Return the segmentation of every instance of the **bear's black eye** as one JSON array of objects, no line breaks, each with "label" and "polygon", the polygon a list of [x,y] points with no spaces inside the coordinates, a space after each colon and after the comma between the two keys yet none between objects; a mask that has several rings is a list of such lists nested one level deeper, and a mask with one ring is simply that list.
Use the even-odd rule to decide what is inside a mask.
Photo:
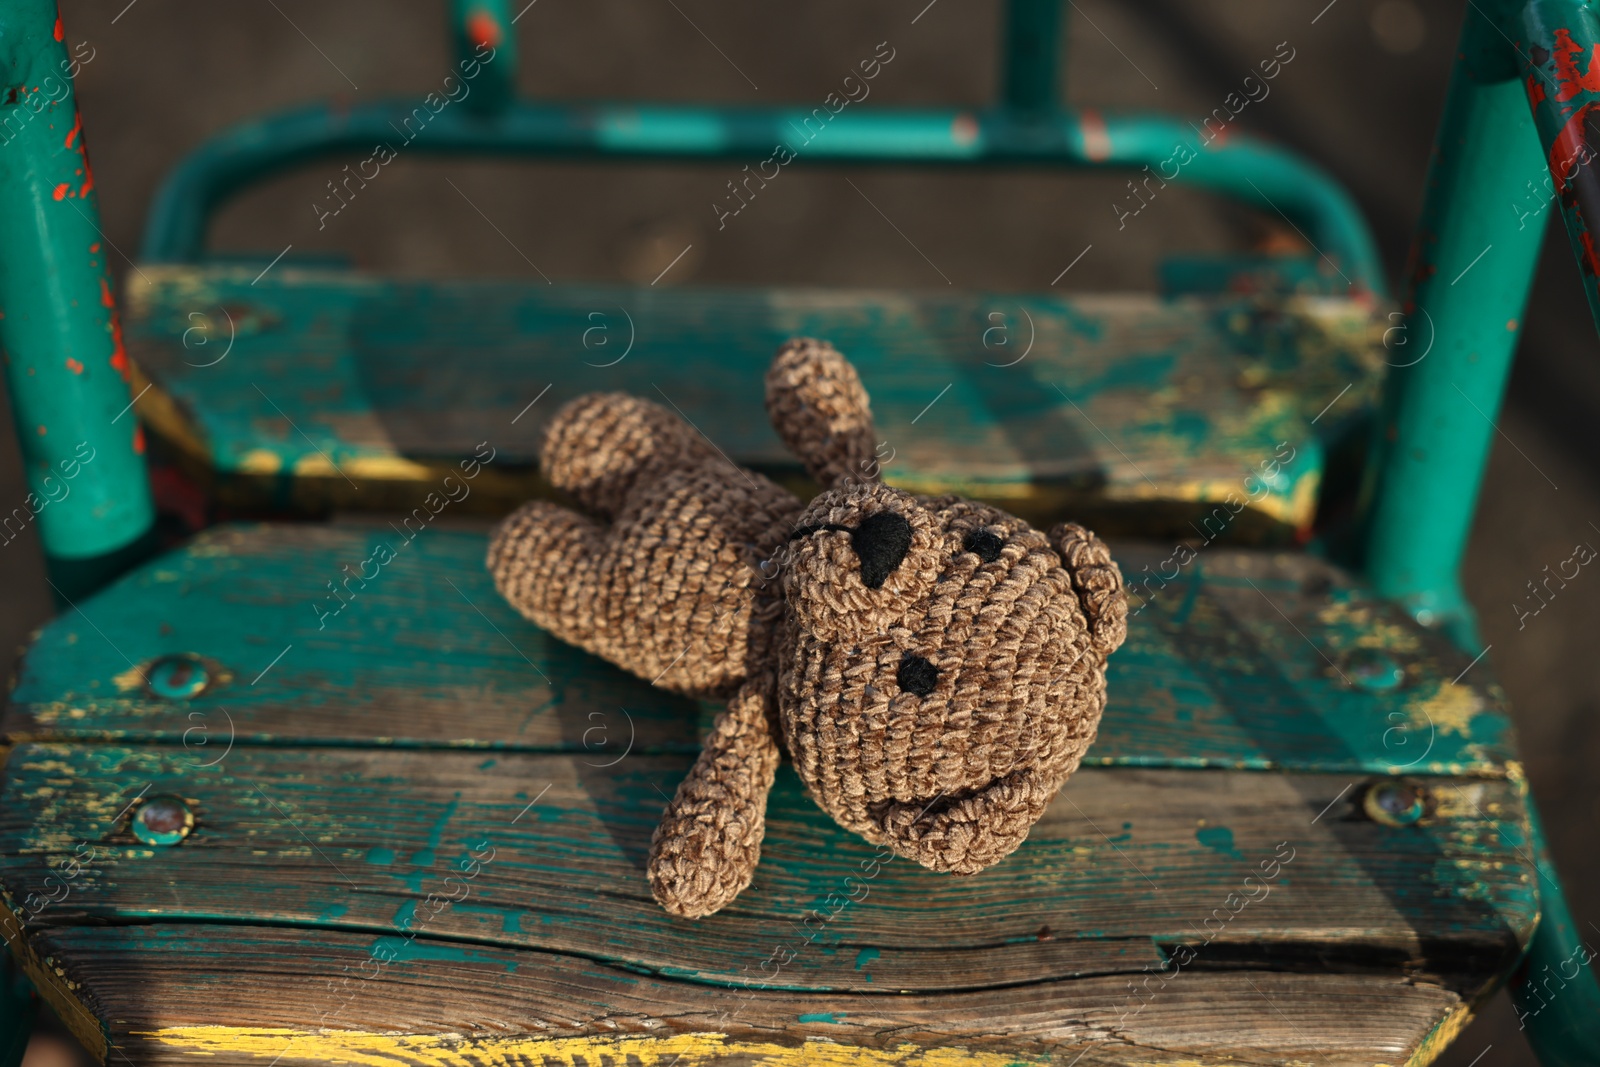
[{"label": "bear's black eye", "polygon": [[897,683],[902,690],[920,696],[925,696],[932,692],[936,686],[938,677],[937,669],[925,658],[907,652],[903,657],[897,673]]},{"label": "bear's black eye", "polygon": [[986,529],[972,532],[967,535],[964,541],[964,549],[976,555],[985,563],[993,562],[999,558],[1004,543],[1000,537]]},{"label": "bear's black eye", "polygon": [[859,559],[863,584],[870,589],[879,589],[890,575],[904,560],[909,550],[912,538],[911,524],[902,516],[890,511],[874,513],[862,520],[852,533],[852,546]]}]

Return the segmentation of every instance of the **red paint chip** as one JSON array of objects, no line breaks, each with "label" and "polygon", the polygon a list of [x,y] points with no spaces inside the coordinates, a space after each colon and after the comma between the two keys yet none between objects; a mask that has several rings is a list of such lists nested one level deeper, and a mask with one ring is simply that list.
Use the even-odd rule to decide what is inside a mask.
[{"label": "red paint chip", "polygon": [[1112,147],[1107,128],[1103,118],[1098,111],[1091,109],[1083,109],[1080,118],[1080,129],[1086,157],[1092,161],[1104,161],[1110,157]]},{"label": "red paint chip", "polygon": [[[1553,52],[1559,86],[1555,99],[1560,103],[1586,92],[1600,92],[1600,43],[1587,48],[1574,41],[1568,29],[1559,27],[1555,32]],[[1587,70],[1580,71],[1576,57],[1589,54]]]},{"label": "red paint chip", "polygon": [[60,183],[53,189],[53,198],[57,201],[61,201],[68,195],[69,187],[68,183]]},{"label": "red paint chip", "polygon": [[110,361],[112,367],[120,374],[124,381],[131,381],[131,370],[128,358],[125,352],[124,343],[120,318],[113,313],[112,320],[112,329],[113,351]]},{"label": "red paint chip", "polygon": [[957,115],[954,119],[951,126],[951,135],[955,143],[964,147],[972,144],[978,139],[980,131],[979,123],[970,115],[963,113]]},{"label": "red paint chip", "polygon": [[1548,168],[1553,180],[1554,191],[1558,198],[1565,196],[1569,171],[1575,171],[1574,165],[1588,148],[1585,131],[1587,119],[1600,105],[1595,103],[1587,103],[1578,108],[1568,119],[1562,129],[1554,139],[1547,160]]},{"label": "red paint chip", "polygon": [[501,37],[500,27],[486,11],[478,10],[468,19],[467,29],[468,35],[474,45],[494,47],[499,44]]}]

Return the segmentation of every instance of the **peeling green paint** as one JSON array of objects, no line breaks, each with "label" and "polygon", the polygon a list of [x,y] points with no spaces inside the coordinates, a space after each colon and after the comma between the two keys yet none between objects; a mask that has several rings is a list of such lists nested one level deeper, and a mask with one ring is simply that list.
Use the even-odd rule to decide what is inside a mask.
[{"label": "peeling green paint", "polygon": [[1243,855],[1235,848],[1233,831],[1223,826],[1197,828],[1195,836],[1199,843],[1221,855],[1234,859],[1244,859]]},{"label": "peeling green paint", "polygon": [[[634,290],[610,286],[395,280],[304,270],[268,275],[236,267],[153,265],[131,296],[129,346],[166,395],[140,407],[155,432],[213,471],[223,500],[316,510],[330,506],[407,510],[458,457],[472,454],[474,425],[503,425],[494,475],[479,482],[466,509],[504,510],[540,488],[531,471],[546,412],[584,391],[615,388],[653,396],[655,382],[736,461],[791,476],[800,469],[762,420],[722,417],[748,400],[758,411],[764,362],[782,341],[796,334],[828,337],[851,356],[872,394],[883,437],[902,446],[887,472],[890,481],[927,492],[958,492],[1091,517],[1099,507],[1140,508],[1142,528],[1178,536],[1189,521],[1221,503],[1230,485],[1285,438],[1307,441],[1305,471],[1321,471],[1316,432],[1337,430],[1369,409],[1385,367],[1372,335],[1372,307],[1353,300],[1192,295],[1179,298],[976,294],[907,297],[884,293],[680,288],[672,301],[640,301]],[[545,362],[595,323],[594,310],[627,306],[635,334],[652,340],[616,367]],[[236,359],[198,370],[185,346],[194,307],[228,306],[271,328],[236,329]],[[1250,509],[1260,522],[1240,524],[1240,536],[1279,539],[1309,524],[1313,502],[1286,483]],[[446,372],[435,356],[442,345],[473,350],[475,374]],[[928,399],[948,388],[936,411],[940,433],[931,441],[911,428]],[[1333,416],[1312,426],[1323,396],[1353,386]],[[522,404],[555,378],[552,396],[513,427]],[[286,383],[267,404],[249,383],[264,375]],[[418,394],[444,419],[415,419]],[[1028,350],[1008,376],[994,370]],[[384,426],[382,436],[351,432],[368,424]],[[604,329],[628,330],[620,315]]]},{"label": "peeling green paint", "polygon": [[[203,533],[175,555],[191,574],[181,590],[152,582],[150,569],[133,572],[86,603],[104,638],[71,613],[48,623],[23,663],[6,726],[10,736],[179,745],[196,721],[222,728],[225,707],[241,726],[235,745],[319,745],[498,749],[473,763],[481,774],[497,773],[486,761],[514,751],[585,751],[591,761],[623,756],[627,732],[601,758],[569,724],[627,707],[636,731],[632,753],[693,753],[719,706],[668,695],[545,634],[522,619],[495,592],[483,565],[483,536],[440,529],[408,546],[357,604],[372,601],[374,625],[347,640],[329,641],[307,605],[342,564],[359,559],[371,536],[366,530],[225,526]],[[1110,704],[1088,765],[1218,767],[1388,773],[1400,763],[1411,773],[1504,774],[1512,740],[1503,694],[1474,670],[1460,695],[1472,694],[1418,762],[1423,746],[1398,749],[1394,725],[1440,719],[1436,699],[1472,658],[1441,649],[1359,587],[1330,579],[1324,592],[1309,595],[1303,586],[1323,565],[1285,559],[1277,573],[1221,547],[1206,547],[1186,569],[1169,562],[1172,550],[1128,543],[1117,546],[1123,572],[1149,602],[1130,615],[1127,641],[1107,665]],[[130,670],[118,648],[137,664],[182,651],[205,655],[240,679],[190,701],[195,720],[173,715],[171,705],[112,683]],[[1351,688],[1331,666],[1357,649],[1377,648],[1406,664],[1408,684],[1380,694]],[[459,634],[455,652],[419,658],[395,645],[425,631]],[[517,817],[541,786],[522,782],[505,793],[505,822]],[[537,806],[520,817],[523,824],[567,814]],[[290,644],[294,648],[254,685],[245,685]],[[656,806],[616,815],[652,822],[660,808]],[[151,617],[170,619],[170,632],[150,625]],[[407,818],[437,819],[439,812],[413,812]],[[1149,575],[1176,575],[1166,586]]]}]

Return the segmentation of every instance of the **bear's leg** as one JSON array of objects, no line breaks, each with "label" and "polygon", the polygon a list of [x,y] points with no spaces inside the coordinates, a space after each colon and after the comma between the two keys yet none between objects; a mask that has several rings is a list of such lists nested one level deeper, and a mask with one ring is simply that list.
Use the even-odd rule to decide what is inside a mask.
[{"label": "bear's leg", "polygon": [[608,519],[620,511],[633,487],[654,473],[691,467],[716,458],[716,453],[701,436],[673,412],[649,401],[621,393],[587,394],[568,403],[556,414],[545,435],[540,457],[542,473],[551,484],[568,493],[588,509]]},{"label": "bear's leg", "polygon": [[488,548],[487,566],[501,595],[525,617],[566,642],[587,648],[592,642],[600,615],[601,586],[599,568],[605,545],[605,529],[587,517],[548,501],[530,501],[509,516],[495,529]]},{"label": "bear's leg", "polygon": [[688,919],[712,914],[733,900],[751,881],[759,859],[767,800],[781,758],[770,712],[773,703],[774,681],[769,675],[749,678],[716,721],[693,768],[678,788],[654,834],[647,872],[655,899],[670,913]]}]

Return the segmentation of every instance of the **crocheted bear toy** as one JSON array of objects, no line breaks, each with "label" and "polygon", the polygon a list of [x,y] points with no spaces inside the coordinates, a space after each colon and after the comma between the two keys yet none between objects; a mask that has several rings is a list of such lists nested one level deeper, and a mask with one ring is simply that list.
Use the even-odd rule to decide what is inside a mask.
[{"label": "crocheted bear toy", "polygon": [[1093,741],[1106,698],[1105,660],[1125,639],[1127,605],[1121,575],[1105,544],[1078,524],[1059,524],[1047,535],[999,509],[952,496],[920,497],[880,483],[869,399],[853,367],[831,345],[801,338],[780,349],[766,376],[766,411],[782,439],[825,490],[808,503],[730,460],[681,418],[652,402],[617,393],[584,395],[562,407],[547,429],[540,458],[544,476],[591,514],[536,500],[508,516],[492,538],[487,563],[502,596],[539,627],[670,691],[728,702],[654,833],[647,874],[655,899],[673,915],[700,918],[728,904],[751,882],[763,837],[766,800],[784,747],[813,800],[845,828],[936,871],[975,874],[1016,850]]}]

